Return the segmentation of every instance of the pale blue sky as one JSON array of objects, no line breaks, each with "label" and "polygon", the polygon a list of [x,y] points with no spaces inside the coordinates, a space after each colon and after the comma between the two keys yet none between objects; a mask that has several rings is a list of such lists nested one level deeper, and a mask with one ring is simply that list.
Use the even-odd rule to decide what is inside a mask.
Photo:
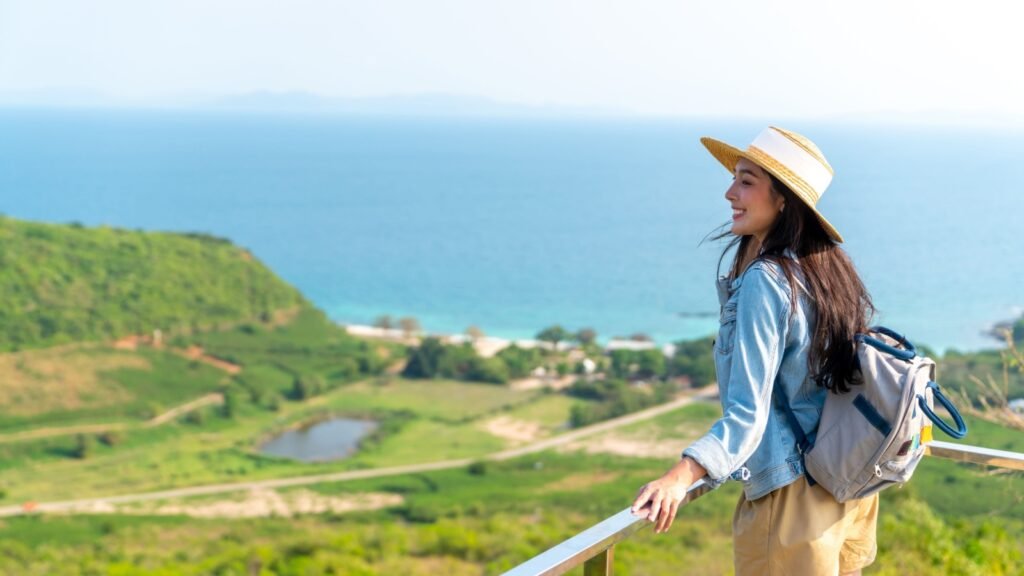
[{"label": "pale blue sky", "polygon": [[657,0],[603,1],[520,0],[504,2],[457,0],[406,1],[220,0],[0,0],[0,102],[29,101],[48,95],[65,103],[95,99],[126,105],[180,104],[234,94],[295,91],[334,97],[361,97],[432,93],[479,96],[506,102],[600,108],[645,114],[810,116],[879,113],[931,116],[981,115],[1016,120],[1024,119],[1024,82],[1020,75],[1024,36],[1018,29],[1022,17],[1014,2],[912,1],[674,2]]}]

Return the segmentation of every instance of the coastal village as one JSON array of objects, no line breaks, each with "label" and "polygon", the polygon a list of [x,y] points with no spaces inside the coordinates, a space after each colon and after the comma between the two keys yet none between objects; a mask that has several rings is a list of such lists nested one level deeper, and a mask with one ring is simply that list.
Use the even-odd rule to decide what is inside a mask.
[{"label": "coastal village", "polygon": [[[418,346],[423,338],[433,337],[447,345],[458,345],[469,343],[480,357],[490,358],[512,345],[524,349],[541,348],[565,353],[567,361],[574,365],[580,364],[580,375],[602,377],[597,373],[599,366],[575,341],[560,341],[554,342],[537,339],[509,339],[484,335],[477,327],[471,327],[461,334],[425,333],[414,319],[402,318],[400,328],[389,327],[390,321],[384,316],[374,326],[353,324],[344,325],[347,332],[356,337],[389,341],[409,346]],[[677,348],[675,344],[665,344],[660,346],[643,335],[639,334],[629,338],[612,338],[600,348],[605,355],[617,350],[642,351],[658,349],[667,358],[674,356]],[[531,370],[530,378],[513,383],[513,387],[527,388],[545,386],[560,389],[570,385],[576,376],[572,375],[559,375],[540,364]]]}]

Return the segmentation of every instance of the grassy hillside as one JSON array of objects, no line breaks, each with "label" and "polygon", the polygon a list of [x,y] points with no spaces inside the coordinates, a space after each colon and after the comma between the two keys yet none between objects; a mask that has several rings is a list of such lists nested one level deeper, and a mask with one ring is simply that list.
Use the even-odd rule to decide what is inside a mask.
[{"label": "grassy hillside", "polygon": [[[354,339],[245,251],[219,238],[26,223],[0,217],[0,290],[9,297],[0,318],[0,506],[389,466],[454,458],[475,458],[563,433],[573,413],[597,401],[568,394],[443,379],[405,379],[394,376],[407,352],[401,344]],[[0,519],[0,574],[490,574],[505,570],[626,506],[642,483],[658,474],[720,414],[713,405],[696,405],[571,443],[562,448],[503,462],[478,462],[463,468],[292,488],[174,500],[158,506],[221,507],[220,517],[195,518],[147,504],[72,515],[37,514]],[[868,574],[1011,574],[1024,560],[1024,475],[928,459],[906,487],[885,492],[879,530],[879,561]],[[669,535],[638,534],[617,548],[617,571],[626,574],[728,574],[731,568],[730,520],[739,487],[734,482],[686,507]],[[310,463],[263,455],[258,447],[271,435],[332,416],[372,418],[381,424],[353,456],[342,461]],[[1002,358],[997,354],[950,355],[939,376],[945,386],[998,370]],[[969,417],[970,444],[1024,452],[1021,432]],[[250,518],[224,514],[222,506],[258,496],[283,507]],[[223,394],[223,405],[205,406],[153,426],[154,414],[213,393]],[[327,512],[291,510],[287,502],[333,497],[354,507]],[[164,331],[165,341],[124,348],[109,341],[157,329]],[[390,498],[377,507],[358,506],[373,494]],[[18,433],[61,432],[20,438]],[[669,374],[694,376],[676,367]]]},{"label": "grassy hillside", "polygon": [[165,333],[215,327],[246,320],[271,316],[274,311],[308,305],[303,297],[245,250],[226,240],[199,234],[179,234],[35,223],[0,217],[0,291],[6,298],[0,310],[0,352],[66,343],[116,338],[160,329]]},{"label": "grassy hillside", "polygon": [[[195,518],[136,510],[132,513],[8,518],[0,523],[0,572],[15,574],[406,574],[498,574],[627,506],[640,485],[663,472],[672,459],[556,450],[481,466],[282,490],[282,494],[311,491],[322,497],[355,498],[368,494],[391,493],[402,501],[376,510],[254,518]],[[879,529],[879,558],[865,574],[1016,574],[1023,559],[1024,509],[1020,504],[1024,478],[1017,474],[992,474],[983,468],[931,459],[906,487],[883,492]],[[729,574],[732,566],[730,523],[740,484],[732,482],[683,509],[669,534],[655,536],[648,528],[615,548],[616,574]],[[693,430],[706,428],[717,415],[715,406],[693,405],[622,431],[676,446],[685,445]],[[981,441],[1018,448],[1021,441],[1011,432],[973,422]],[[439,382],[443,387],[477,387],[480,394],[499,390],[492,386]],[[402,387],[430,385],[422,382],[401,382]],[[342,389],[336,394],[344,398],[356,390]]]}]

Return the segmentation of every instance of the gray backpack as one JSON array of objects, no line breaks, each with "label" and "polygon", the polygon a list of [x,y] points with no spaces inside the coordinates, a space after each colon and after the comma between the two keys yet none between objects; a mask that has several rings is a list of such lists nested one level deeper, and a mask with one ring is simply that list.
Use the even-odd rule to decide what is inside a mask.
[{"label": "gray backpack", "polygon": [[[902,335],[883,327],[872,327],[867,334],[858,334],[856,338],[860,377],[846,394],[828,393],[815,441],[810,443],[785,398],[783,405],[803,456],[809,483],[818,483],[831,493],[839,503],[865,497],[890,486],[907,482],[924,454],[926,444],[932,440],[932,424],[957,440],[966,436],[967,428],[960,414],[935,383],[935,362],[929,358],[918,355],[914,347]],[[944,406],[957,425],[955,430],[933,413],[935,399]]]}]

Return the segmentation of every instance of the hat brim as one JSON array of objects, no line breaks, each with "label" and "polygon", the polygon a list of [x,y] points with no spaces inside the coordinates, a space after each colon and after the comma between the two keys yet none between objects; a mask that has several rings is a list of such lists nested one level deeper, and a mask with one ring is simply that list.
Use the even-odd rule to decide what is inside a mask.
[{"label": "hat brim", "polygon": [[800,189],[781,168],[773,166],[770,158],[757,157],[722,141],[709,137],[703,137],[699,140],[711,154],[727,169],[730,174],[734,174],[736,164],[740,158],[744,158],[756,164],[780,180],[813,212],[827,234],[837,243],[842,243],[843,239],[833,225],[817,210],[815,206],[804,197]]}]

